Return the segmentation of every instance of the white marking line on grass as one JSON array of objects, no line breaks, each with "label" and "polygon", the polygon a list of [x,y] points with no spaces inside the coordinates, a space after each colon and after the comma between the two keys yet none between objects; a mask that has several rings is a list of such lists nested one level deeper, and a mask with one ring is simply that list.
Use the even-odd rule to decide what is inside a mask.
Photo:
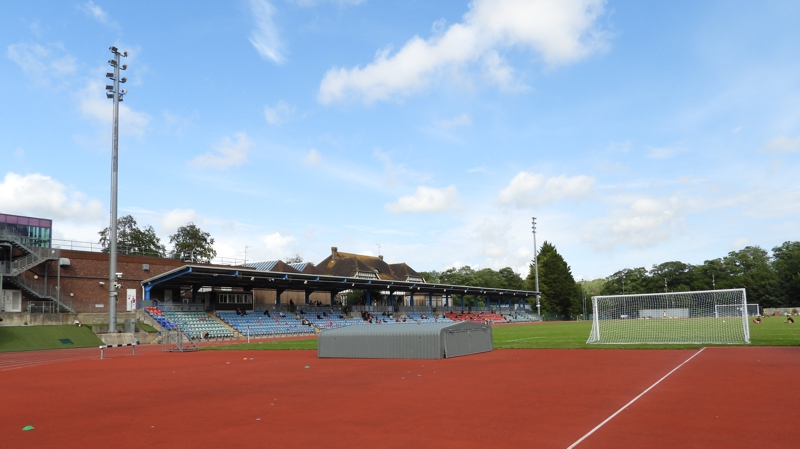
[{"label": "white marking line on grass", "polygon": [[705,347],[704,347],[680,364],[633,399],[607,418],[571,445],[566,449],[573,449],[579,444],[628,407],[665,379],[706,349]]}]

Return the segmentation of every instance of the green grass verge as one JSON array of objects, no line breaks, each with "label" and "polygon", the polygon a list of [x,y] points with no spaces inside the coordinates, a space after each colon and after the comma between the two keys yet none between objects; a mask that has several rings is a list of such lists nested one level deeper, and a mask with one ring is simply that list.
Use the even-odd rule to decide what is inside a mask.
[{"label": "green grass verge", "polygon": [[137,326],[144,331],[148,333],[157,333],[158,331],[157,329],[150,325],[145,323],[137,323]]},{"label": "green grass verge", "polygon": [[[547,349],[698,349],[706,345],[693,345],[653,344],[629,345],[585,344],[591,329],[591,321],[580,322],[550,322],[538,324],[513,326],[494,326],[493,331],[494,348]],[[800,322],[788,325],[783,317],[770,317],[764,319],[762,325],[750,324],[751,346],[800,346]],[[299,349],[317,350],[317,339],[306,339],[304,340],[277,340],[254,343],[204,347],[203,350],[276,350]]]},{"label": "green grass verge", "polygon": [[[92,332],[90,327],[86,326],[79,327],[72,325],[63,325],[59,326],[0,326],[0,352],[26,351],[35,350],[92,347],[100,346],[104,343]],[[59,339],[69,339],[74,344],[63,344]]]},{"label": "green grass verge", "polygon": [[313,339],[287,340],[282,340],[278,339],[270,341],[257,342],[215,346],[204,346],[200,350],[296,350],[300,349],[305,350],[317,350],[317,338]]},{"label": "green grass verge", "polygon": [[[628,345],[586,344],[591,328],[591,322],[587,321],[580,322],[549,322],[540,324],[521,326],[497,326],[493,328],[494,343],[496,348],[568,348],[609,349],[613,348],[636,349],[694,349],[709,345],[683,345],[661,344]],[[785,317],[769,317],[764,319],[762,324],[758,325],[750,323],[751,346],[800,346],[800,323],[790,324],[785,323]]]}]

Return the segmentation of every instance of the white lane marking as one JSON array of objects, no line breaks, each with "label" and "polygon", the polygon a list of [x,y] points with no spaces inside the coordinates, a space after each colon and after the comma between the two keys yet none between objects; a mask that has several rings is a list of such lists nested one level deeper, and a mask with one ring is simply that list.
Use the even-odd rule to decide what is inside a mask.
[{"label": "white lane marking", "polygon": [[704,346],[697,352],[683,362],[668,373],[645,390],[599,424],[572,444],[566,449],[573,449],[579,444],[628,407],[665,379],[706,349]]}]

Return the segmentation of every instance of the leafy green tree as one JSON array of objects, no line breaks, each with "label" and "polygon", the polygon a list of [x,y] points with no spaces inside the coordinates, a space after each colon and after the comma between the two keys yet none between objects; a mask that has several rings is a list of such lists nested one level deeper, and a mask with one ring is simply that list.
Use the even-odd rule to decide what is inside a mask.
[{"label": "leafy green tree", "polygon": [[786,306],[792,306],[797,305],[800,298],[800,242],[796,241],[787,241],[781,245],[773,248],[773,264],[777,277],[777,284],[779,292],[777,298],[779,305]]},{"label": "leafy green tree", "polygon": [[649,273],[650,280],[648,288],[649,292],[653,293],[658,292],[670,291],[674,291],[678,292],[685,291],[690,291],[693,281],[693,266],[679,261],[673,261],[659,264],[653,266]]},{"label": "leafy green tree", "polygon": [[776,307],[780,302],[778,295],[778,276],[771,264],[769,253],[765,250],[757,246],[748,246],[741,250],[731,252],[721,261],[731,277],[722,285],[718,285],[717,288],[746,288],[748,303],[757,303],[764,307]]},{"label": "leafy green tree", "polygon": [[476,286],[475,271],[468,265],[458,268],[451,268],[440,273],[439,280],[440,283],[452,285]]},{"label": "leafy green tree", "polygon": [[216,256],[216,252],[213,247],[214,239],[210,237],[209,233],[203,231],[193,223],[191,222],[185,226],[179,227],[175,234],[170,236],[170,242],[173,246],[173,257],[202,263],[210,263]]},{"label": "leafy green tree", "polygon": [[[153,228],[149,225],[143,228],[139,228],[134,217],[130,215],[126,215],[117,220],[117,249],[119,253],[126,254],[141,255],[157,257],[165,257],[166,250]],[[100,238],[99,242],[103,248],[103,252],[108,252],[110,244],[110,228],[108,227],[99,232]]]},{"label": "leafy green tree", "polygon": [[644,266],[631,269],[623,269],[607,277],[601,288],[601,295],[608,295],[633,294],[651,293],[651,286],[652,282]]},{"label": "leafy green tree", "polygon": [[484,268],[474,273],[473,278],[473,286],[492,288],[504,288],[504,278],[496,271],[490,268]]},{"label": "leafy green tree", "polygon": [[499,270],[498,273],[502,279],[502,288],[520,290],[524,289],[524,282],[521,276],[517,273],[510,267],[506,267]]},{"label": "leafy green tree", "polygon": [[[539,271],[539,285],[541,293],[541,303],[543,313],[553,313],[567,317],[581,312],[580,295],[580,290],[575,281],[569,266],[558,252],[555,246],[545,240],[538,255]],[[531,269],[525,284],[528,290],[535,290],[535,267],[531,263]]]}]

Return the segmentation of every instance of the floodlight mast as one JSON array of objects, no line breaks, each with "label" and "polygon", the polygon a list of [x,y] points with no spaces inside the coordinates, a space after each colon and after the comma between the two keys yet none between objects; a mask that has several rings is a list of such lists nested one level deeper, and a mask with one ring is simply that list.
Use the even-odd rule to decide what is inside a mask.
[{"label": "floodlight mast", "polygon": [[112,46],[108,49],[114,54],[114,59],[108,61],[113,68],[113,73],[107,73],[106,77],[113,81],[113,85],[106,87],[107,98],[113,98],[112,152],[111,180],[110,220],[109,233],[109,280],[108,284],[109,302],[109,333],[117,333],[117,308],[119,287],[117,275],[117,219],[118,155],[118,137],[119,103],[126,91],[120,91],[119,86],[120,82],[124,83],[126,79],[120,79],[119,71],[127,69],[126,65],[120,66],[120,57],[127,57],[127,52],[120,53],[116,47]]},{"label": "floodlight mast", "polygon": [[540,296],[539,287],[538,264],[538,248],[536,240],[536,217],[532,217],[532,229],[533,233],[534,253],[535,284],[537,307],[537,314],[541,320],[541,311]]}]

